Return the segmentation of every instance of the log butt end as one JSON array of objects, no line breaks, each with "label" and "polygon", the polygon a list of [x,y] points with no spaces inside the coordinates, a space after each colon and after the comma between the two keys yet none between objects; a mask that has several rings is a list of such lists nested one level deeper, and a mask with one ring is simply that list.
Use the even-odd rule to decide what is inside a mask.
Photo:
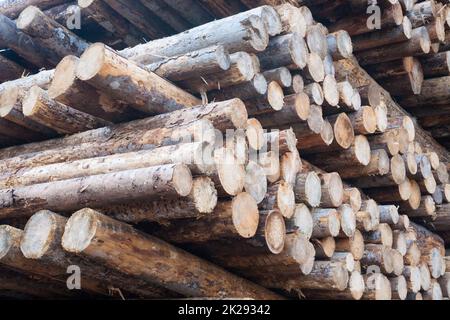
[{"label": "log butt end", "polygon": [[79,62],[77,69],[77,76],[80,80],[85,81],[92,79],[101,69],[104,63],[105,56],[107,48],[104,44],[100,43],[96,43],[88,47],[82,55]]},{"label": "log butt end", "polygon": [[259,223],[259,212],[258,207],[256,202],[251,195],[245,192],[241,193],[232,199],[232,220],[236,230],[241,237],[245,238],[249,238],[253,237],[256,233]]},{"label": "log butt end", "polygon": [[36,113],[39,108],[39,102],[40,98],[45,92],[44,90],[37,86],[32,86],[34,87],[31,87],[26,95],[23,100],[22,105],[22,110],[24,115],[26,116],[30,116]]},{"label": "log butt end", "polygon": [[55,213],[46,210],[42,210],[33,215],[28,221],[25,227],[20,247],[24,256],[29,259],[41,259],[49,249],[55,236],[57,228],[57,218]]},{"label": "log butt end", "polygon": [[57,66],[55,70],[54,76],[48,91],[49,96],[53,99],[55,99],[63,94],[68,91],[73,84],[76,79],[76,71],[79,60],[79,58],[75,56],[65,56]]},{"label": "log butt end", "polygon": [[266,243],[270,251],[275,254],[278,254],[282,252],[284,248],[285,242],[286,229],[285,225],[284,218],[278,211],[273,211],[268,214],[266,219],[265,226],[265,235]]},{"label": "log butt end", "polygon": [[191,172],[187,165],[179,164],[177,165],[176,165],[173,171],[173,176],[172,181],[174,185],[175,190],[177,191],[179,195],[184,197],[189,195],[192,189],[193,184],[193,180]]},{"label": "log butt end", "polygon": [[87,248],[88,248],[96,233],[98,220],[96,216],[98,213],[91,209],[86,208],[80,210],[73,214],[66,224],[64,232],[62,239],[62,245],[65,250],[72,253],[79,253],[83,252]]}]

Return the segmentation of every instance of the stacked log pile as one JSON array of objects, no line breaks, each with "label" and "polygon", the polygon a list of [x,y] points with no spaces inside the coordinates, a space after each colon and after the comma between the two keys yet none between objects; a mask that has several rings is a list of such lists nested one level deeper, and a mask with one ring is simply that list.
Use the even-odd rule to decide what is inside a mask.
[{"label": "stacked log pile", "polygon": [[[239,0],[236,8],[222,8],[224,19],[208,22],[184,32],[117,51],[102,43],[89,44],[85,39],[63,27],[45,8],[29,7],[3,18],[11,33],[29,35],[34,46],[53,49],[38,51],[35,66],[52,66],[56,68],[0,84],[1,145],[6,146],[41,140],[46,140],[0,149],[0,220],[0,268],[19,280],[0,284],[0,294],[21,297],[72,297],[78,293],[63,289],[68,266],[77,265],[83,272],[82,288],[91,297],[110,295],[126,298],[232,297],[264,299],[298,298],[315,299],[438,300],[448,296],[449,281],[444,240],[434,232],[447,232],[450,196],[448,153],[426,134],[356,62],[352,50],[362,44],[355,37],[367,37],[367,44],[375,40],[363,27],[348,31],[347,21],[336,18],[330,28],[312,18],[309,1],[262,6],[245,12]],[[141,7],[156,13],[175,33],[193,27],[158,5],[175,1],[103,2],[79,0],[78,6],[105,13],[95,21],[106,21],[111,7],[135,27],[160,35],[135,14]],[[400,4],[389,0],[381,33],[405,22]],[[18,285],[31,276],[50,283],[43,291]],[[62,33],[62,37],[50,40],[40,26],[45,24],[48,34]],[[394,47],[391,41],[368,48],[374,52],[383,46]],[[310,6],[314,13],[329,1]],[[427,6],[421,2],[407,10],[413,16],[415,6]],[[343,2],[337,0],[333,7],[338,11]],[[355,55],[366,65],[362,51]],[[212,8],[214,1],[201,1]],[[433,29],[416,26],[414,31]],[[383,59],[378,66],[389,65]]]},{"label": "stacked log pile", "polygon": [[[321,20],[331,25],[331,30],[345,29],[353,39],[354,50],[360,64],[364,66],[371,76],[376,80],[394,96],[404,108],[418,118],[420,125],[426,129],[441,143],[445,146],[449,146],[448,134],[449,130],[449,91],[449,70],[450,63],[449,48],[450,10],[446,1],[428,0],[424,1],[379,1],[378,7],[363,5],[364,1],[322,1],[318,3],[303,1]],[[381,22],[379,26],[375,26],[375,14],[381,12]],[[349,12],[353,14],[353,18],[348,18]],[[370,16],[371,22],[366,23]]]}]

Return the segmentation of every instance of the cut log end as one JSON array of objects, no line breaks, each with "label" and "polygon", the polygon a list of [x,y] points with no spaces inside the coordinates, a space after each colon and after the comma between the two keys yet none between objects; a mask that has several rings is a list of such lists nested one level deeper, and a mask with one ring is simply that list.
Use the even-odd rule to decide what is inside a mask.
[{"label": "cut log end", "polygon": [[193,184],[193,180],[191,172],[187,165],[179,164],[174,167],[172,181],[174,185],[175,190],[177,191],[180,196],[185,196],[189,195],[192,189]]},{"label": "cut log end", "polygon": [[349,283],[349,289],[351,293],[353,299],[357,300],[361,299],[364,293],[365,289],[365,284],[364,279],[360,272],[356,271],[353,271],[350,276]]},{"label": "cut log end", "polygon": [[76,71],[79,60],[79,58],[75,56],[65,56],[61,61],[56,67],[53,79],[48,91],[49,96],[54,99],[67,91],[73,84],[76,79]]},{"label": "cut log end", "polygon": [[22,230],[17,229],[13,227],[6,225],[1,225],[0,228],[0,259],[1,259],[7,255],[13,245],[14,237],[14,233],[19,236],[16,238],[21,238]]},{"label": "cut log end", "polygon": [[78,65],[77,70],[77,77],[81,80],[86,81],[92,79],[101,69],[104,63],[105,55],[106,50],[108,50],[104,44],[100,43],[95,43],[86,49],[81,58]]},{"label": "cut log end", "polygon": [[273,211],[268,214],[266,219],[265,226],[265,237],[266,243],[270,251],[275,254],[278,254],[282,252],[284,247],[285,241],[286,229],[285,225],[284,218],[281,213],[277,211]]},{"label": "cut log end", "polygon": [[281,87],[277,82],[273,81],[269,83],[267,94],[267,98],[270,105],[274,110],[278,111],[282,109],[284,105],[284,95],[282,87]]},{"label": "cut log end", "polygon": [[344,234],[349,237],[353,237],[355,233],[356,229],[356,216],[355,212],[350,205],[346,204],[343,204],[339,209],[340,222],[341,228]]},{"label": "cut log end", "polygon": [[96,233],[99,221],[97,217],[98,213],[91,209],[86,208],[78,211],[71,216],[66,225],[62,239],[62,245],[65,250],[69,252],[76,253],[80,253],[88,248]]},{"label": "cut log end", "polygon": [[57,226],[56,215],[49,211],[43,210],[33,215],[28,221],[25,227],[23,237],[21,241],[21,250],[24,256],[29,259],[38,259],[45,255],[52,243]]},{"label": "cut log end", "polygon": [[223,148],[216,150],[214,155],[216,166],[221,184],[224,190],[230,195],[236,195],[242,191],[244,187],[246,174],[244,165],[241,162],[235,155],[233,150],[228,148]]},{"label": "cut log end", "polygon": [[371,152],[370,145],[366,137],[362,135],[357,135],[354,142],[355,149],[355,153],[356,157],[360,164],[366,166],[370,163],[371,157]]},{"label": "cut log end", "polygon": [[400,184],[404,182],[406,178],[406,168],[405,163],[403,159],[400,155],[396,155],[392,157],[391,162],[391,171],[392,177],[394,181],[396,184]]},{"label": "cut log end", "polygon": [[295,109],[297,116],[298,114],[299,119],[306,121],[308,118],[310,114],[310,100],[308,95],[302,92],[302,93],[297,94],[295,100]]},{"label": "cut log end", "polygon": [[41,12],[39,8],[35,6],[28,6],[28,7],[24,9],[17,19],[16,24],[17,28],[22,30],[27,29],[28,26],[33,23],[34,20],[36,16],[40,14]]},{"label": "cut log end", "polygon": [[324,80],[323,83],[323,91],[325,100],[327,101],[329,105],[334,106],[334,107],[338,105],[339,101],[339,95],[338,86],[334,76],[330,75],[326,75]]},{"label": "cut log end", "polygon": [[212,213],[217,204],[218,197],[217,196],[217,191],[212,180],[207,177],[198,177],[193,180],[192,190],[190,195],[193,199],[196,209],[201,213]]},{"label": "cut log end", "polygon": [[250,160],[246,167],[246,174],[244,186],[246,192],[250,194],[258,204],[262,202],[266,194],[267,190],[267,178],[264,169],[256,163]]},{"label": "cut log end", "polygon": [[32,86],[34,87],[30,88],[23,100],[22,105],[23,115],[28,116],[33,115],[39,107],[39,101],[40,97],[44,92],[44,90],[37,86]]},{"label": "cut log end", "polygon": [[246,133],[248,143],[251,148],[255,150],[260,150],[265,144],[266,146],[266,140],[264,134],[264,130],[261,124],[257,119],[253,118],[247,120],[247,124]]},{"label": "cut log end", "polygon": [[232,217],[233,223],[238,234],[244,238],[249,238],[253,237],[256,233],[258,227],[259,221],[259,212],[258,207],[256,202],[250,194],[243,192],[233,198],[232,203]]},{"label": "cut log end", "polygon": [[283,216],[287,218],[291,218],[293,216],[295,209],[295,193],[294,195],[293,187],[288,183],[283,181],[279,186],[277,193],[277,205],[279,209]]},{"label": "cut log end", "polygon": [[355,137],[353,127],[350,119],[345,113],[341,113],[337,118],[334,125],[334,133],[335,139],[339,146],[345,149],[351,148],[350,147],[354,141]]},{"label": "cut log end", "polygon": [[306,200],[311,207],[318,207],[320,204],[322,194],[320,177],[314,172],[309,172],[306,178],[305,183],[305,192]]}]

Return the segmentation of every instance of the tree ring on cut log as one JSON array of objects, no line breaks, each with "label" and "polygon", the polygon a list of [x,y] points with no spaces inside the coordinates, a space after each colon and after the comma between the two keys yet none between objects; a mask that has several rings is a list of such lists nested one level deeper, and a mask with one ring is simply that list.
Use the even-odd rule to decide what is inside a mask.
[{"label": "tree ring on cut log", "polygon": [[72,215],[65,227],[65,230],[62,239],[62,244],[65,250],[69,252],[76,253],[80,253],[88,248],[96,233],[98,221],[95,210],[90,209],[82,209]]},{"label": "tree ring on cut log", "polygon": [[259,212],[258,207],[256,202],[251,195],[245,192],[242,192],[232,199],[232,218],[233,224],[238,234],[244,238],[249,238],[253,237],[256,233],[258,227],[259,221]]},{"label": "tree ring on cut log", "polygon": [[269,104],[274,110],[278,111],[282,109],[284,105],[284,95],[282,87],[275,81],[272,81],[268,86],[267,97]]},{"label": "tree ring on cut log", "polygon": [[265,237],[266,243],[270,251],[275,254],[278,254],[282,252],[284,248],[285,242],[286,229],[285,225],[284,218],[279,211],[274,210],[269,213],[266,218],[265,225]]},{"label": "tree ring on cut log", "polygon": [[57,226],[54,214],[46,210],[42,210],[33,215],[28,221],[25,227],[23,236],[20,247],[24,256],[29,259],[38,259],[45,255],[51,244],[51,242],[54,238]]},{"label": "tree ring on cut log", "polygon": [[334,134],[336,142],[343,148],[346,149],[350,148],[354,141],[354,132],[352,124],[350,119],[345,113],[341,113],[337,118],[334,127]]},{"label": "tree ring on cut log", "polygon": [[373,108],[376,116],[376,126],[379,132],[384,132],[386,131],[388,126],[387,111],[386,107],[382,105],[381,105]]}]

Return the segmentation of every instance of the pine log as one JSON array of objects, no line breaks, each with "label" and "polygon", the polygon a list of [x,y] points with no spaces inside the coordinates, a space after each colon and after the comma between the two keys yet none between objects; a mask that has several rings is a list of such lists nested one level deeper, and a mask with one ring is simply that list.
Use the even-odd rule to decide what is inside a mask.
[{"label": "pine log", "polygon": [[[344,204],[338,208],[338,212],[340,220],[341,232],[341,236],[353,237],[356,231],[356,214],[355,212],[350,205],[346,204]],[[349,270],[350,272],[354,270]]]},{"label": "pine log", "polygon": [[313,232],[313,228],[314,222],[311,213],[309,209],[306,205],[302,204],[297,204],[295,208],[294,214],[292,218],[286,221],[286,232],[289,234],[294,233],[303,235],[308,241],[311,237]]},{"label": "pine log", "polygon": [[406,280],[404,276],[401,275],[393,278],[390,278],[389,280],[391,284],[392,292],[392,299],[397,300],[405,300],[407,295],[408,290],[407,288],[407,284]]},{"label": "pine log", "polygon": [[321,205],[325,207],[331,207],[338,208],[342,204],[344,196],[343,194],[344,192],[342,181],[338,173],[334,172],[335,173],[318,173],[321,180],[322,186],[322,194]]},{"label": "pine log", "polygon": [[354,212],[358,212],[361,208],[362,204],[362,198],[360,190],[356,188],[352,188],[346,187],[348,188],[344,188],[344,197],[343,202],[350,205]]},{"label": "pine log", "polygon": [[73,55],[80,56],[88,46],[87,42],[70,31],[66,28],[45,15],[39,8],[32,6],[28,6],[19,16],[16,23],[18,28],[19,29],[33,37],[33,40],[50,49],[61,58],[67,55]]},{"label": "pine log", "polygon": [[[2,217],[26,216],[44,206],[50,210],[61,211],[67,211],[76,210],[86,205],[99,207],[107,205],[128,202],[134,199],[187,196],[192,188],[192,179],[190,171],[186,165],[164,165],[160,166],[125,171],[81,178],[77,178],[28,186],[2,190],[2,206],[1,213]],[[103,185],[106,178],[109,182],[108,186]]]},{"label": "pine log", "polygon": [[403,273],[403,275],[405,278],[407,282],[408,291],[411,291],[415,293],[419,292],[421,287],[421,273],[419,268],[414,266],[405,266]]},{"label": "pine log", "polygon": [[[305,18],[299,8],[289,3],[283,3],[275,7],[277,12],[280,17],[282,24],[282,33],[296,33],[303,37],[306,35],[306,22]],[[259,5],[254,5],[252,3],[250,7],[255,7]],[[268,4],[267,1],[262,1]],[[248,2],[248,0],[243,0],[246,1]]]},{"label": "pine log", "polygon": [[390,170],[390,161],[386,151],[382,149],[372,150],[370,154],[370,160],[368,164],[364,166],[360,164],[355,166],[348,167],[344,166],[339,166],[338,171],[342,178],[347,179],[361,177],[366,176],[377,175],[382,176],[388,174]]},{"label": "pine log", "polygon": [[[157,284],[184,295],[192,297],[215,296],[241,296],[265,299],[272,299],[279,298],[279,296],[251,283],[230,274],[206,262],[149,235],[145,235],[122,223],[117,222],[90,209],[84,209],[73,215],[69,220],[66,226],[62,241],[63,249],[100,262],[113,269],[119,269],[126,274],[139,276],[144,281]],[[122,253],[121,257],[112,254],[112,250],[103,246],[118,246],[124,243],[122,239],[127,239],[131,247],[121,249]],[[192,288],[192,278],[194,274],[198,285]],[[139,244],[140,250],[134,251],[131,244]],[[131,258],[127,267],[123,267],[123,261]],[[167,261],[166,256],[176,256],[175,260]],[[172,279],[174,274],[178,275],[176,280]],[[219,295],[217,290],[219,286],[221,290]],[[83,238],[83,234],[88,236]],[[144,265],[141,261],[146,261]]]},{"label": "pine log", "polygon": [[268,43],[268,26],[274,29],[281,28],[281,24],[277,15],[274,9],[266,6],[265,6],[222,19],[213,21],[190,30],[173,36],[153,41],[122,51],[121,54],[125,57],[142,64],[148,64],[156,62],[166,57],[171,57],[201,49],[220,43],[231,53],[239,51],[254,52],[265,50]]},{"label": "pine log", "polygon": [[263,201],[259,204],[260,209],[267,210],[279,210],[284,217],[289,218],[293,216],[295,209],[295,197],[292,185],[284,181],[280,181],[269,186],[267,193]]},{"label": "pine log", "polygon": [[[318,239],[313,239],[313,244],[316,252],[316,256],[315,254],[316,259],[329,259],[333,256],[335,248],[335,241],[333,237],[324,237],[326,238]],[[345,265],[345,261],[334,260],[332,261],[337,261],[341,262]]]},{"label": "pine log", "polygon": [[337,210],[333,209],[313,209],[312,214],[314,225],[312,236],[314,238],[336,237],[339,234],[340,226],[339,216]]},{"label": "pine log", "polygon": [[77,68],[77,76],[79,79],[87,82],[103,92],[108,94],[112,97],[126,102],[135,108],[146,113],[154,114],[163,113],[201,104],[198,99],[180,89],[163,79],[152,73],[148,72],[131,62],[130,62],[107,48],[102,44],[98,43],[91,46],[83,53]]},{"label": "pine log", "polygon": [[370,244],[378,244],[391,248],[393,244],[393,234],[392,230],[389,225],[384,223],[380,223],[377,229],[373,230],[375,231],[366,232],[363,234],[365,243]]},{"label": "pine log", "polygon": [[354,235],[352,236],[354,237],[347,238],[349,237],[336,239],[336,252],[349,252],[353,255],[354,259],[358,261],[363,257],[364,249],[364,240],[362,235],[360,231],[356,230]]},{"label": "pine log", "polygon": [[430,51],[431,41],[427,30],[424,26],[419,28],[413,29],[411,39],[404,43],[399,43],[358,52],[358,60],[361,65],[371,65],[399,59],[403,57],[420,55],[429,53]]},{"label": "pine log", "polygon": [[308,49],[305,41],[299,34],[293,33],[279,36],[271,39],[266,49],[263,51],[257,54],[263,69],[268,70],[286,66],[294,65],[298,68],[302,69],[307,65],[308,55]]},{"label": "pine log", "polygon": [[350,276],[348,286],[348,288],[343,291],[314,290],[302,290],[302,294],[303,293],[307,299],[330,300],[360,300],[365,290],[365,284],[364,279],[359,272],[353,271]]},{"label": "pine log", "polygon": [[322,192],[321,180],[318,174],[313,171],[305,173],[298,173],[295,181],[294,188],[295,198],[297,202],[302,202],[306,203],[312,207],[317,207],[321,204]]},{"label": "pine log", "polygon": [[65,56],[55,69],[55,74],[48,90],[48,94],[50,98],[71,107],[81,111],[106,120],[115,122],[127,120],[138,117],[139,113],[134,109],[128,107],[119,101],[112,99],[76,77],[76,71],[79,62],[79,58],[72,56]]},{"label": "pine log", "polygon": [[61,134],[71,134],[106,126],[110,125],[111,123],[102,119],[98,118],[77,110],[51,99],[46,91],[37,86],[33,86],[29,91],[28,94],[24,97],[22,105],[24,115],[32,120],[50,128]]}]

